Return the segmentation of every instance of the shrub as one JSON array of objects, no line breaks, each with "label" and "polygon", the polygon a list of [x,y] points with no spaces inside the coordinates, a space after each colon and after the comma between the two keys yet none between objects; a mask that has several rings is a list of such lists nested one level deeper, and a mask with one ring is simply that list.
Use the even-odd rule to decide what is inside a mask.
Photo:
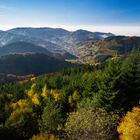
[{"label": "shrub", "polygon": [[81,108],[76,112],[70,113],[66,123],[65,125],[66,129],[67,134],[68,132],[68,136],[70,139],[83,140],[98,140],[96,139],[105,140],[113,140],[117,139],[117,129],[116,131],[118,116],[112,113],[109,114],[103,110],[90,107],[83,107],[85,108]]}]

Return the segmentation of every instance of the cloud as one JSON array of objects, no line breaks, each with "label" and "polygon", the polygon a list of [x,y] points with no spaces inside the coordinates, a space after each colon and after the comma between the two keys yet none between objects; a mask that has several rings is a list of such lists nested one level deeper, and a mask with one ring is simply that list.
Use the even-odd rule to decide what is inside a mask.
[{"label": "cloud", "polygon": [[107,25],[99,25],[101,26],[95,25],[62,25],[61,27],[65,28],[72,31],[79,29],[83,29],[95,32],[109,32],[113,33],[117,35],[121,35],[136,36],[140,36],[140,25],[128,25],[124,26],[126,25],[119,26],[121,25],[116,26],[118,25],[109,25],[111,26]]},{"label": "cloud", "polygon": [[98,31],[107,32],[111,32],[117,35],[121,35],[136,36],[140,36],[140,26],[136,25],[125,25],[127,26],[123,25],[122,26],[118,25],[120,26],[114,25],[115,26],[112,25],[110,26],[89,26],[89,29],[92,31]]},{"label": "cloud", "polygon": [[117,35],[121,35],[134,36],[140,36],[140,26],[136,25],[138,26],[132,25],[125,25],[127,26],[121,25],[123,26],[117,25],[119,26],[115,25],[99,25],[101,26],[95,25],[70,25],[54,24],[48,24],[42,23],[44,24],[38,23],[29,23],[31,24],[27,23],[29,24],[20,24],[6,25],[0,26],[1,30],[6,30],[17,27],[44,27],[61,28],[66,29],[70,31],[74,31],[79,29],[90,30],[88,31],[99,32],[109,32],[113,33]]}]

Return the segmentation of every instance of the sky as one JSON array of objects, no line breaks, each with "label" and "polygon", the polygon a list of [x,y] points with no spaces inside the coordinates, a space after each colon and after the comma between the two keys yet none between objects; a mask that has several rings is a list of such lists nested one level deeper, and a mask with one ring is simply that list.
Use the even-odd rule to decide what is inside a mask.
[{"label": "sky", "polygon": [[72,31],[79,29],[85,29],[90,31],[111,32],[120,35],[128,35],[132,36],[133,35],[140,36],[140,0],[0,0],[0,30],[5,30],[17,27],[44,27],[63,28]]}]

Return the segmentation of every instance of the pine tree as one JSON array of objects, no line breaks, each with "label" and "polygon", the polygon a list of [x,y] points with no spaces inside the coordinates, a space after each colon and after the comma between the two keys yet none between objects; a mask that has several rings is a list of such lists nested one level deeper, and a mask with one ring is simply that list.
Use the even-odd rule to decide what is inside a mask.
[{"label": "pine tree", "polygon": [[118,82],[119,83],[117,88],[119,89],[118,97],[119,105],[123,107],[125,111],[130,110],[131,110],[133,106],[137,106],[139,104],[140,98],[140,54],[136,53],[133,53],[135,54],[131,54],[128,58],[127,57],[121,69],[121,73],[120,78]]},{"label": "pine tree", "polygon": [[116,106],[117,107],[115,103],[116,97],[118,93],[118,89],[116,88],[117,82],[118,78],[119,79],[120,74],[121,60],[119,58],[115,58],[109,61],[107,66],[106,66],[104,71],[103,72],[101,76],[101,81],[99,85],[98,86],[99,90],[96,94],[95,99],[94,97],[95,104],[98,108],[99,107],[103,108],[108,111],[112,111],[117,110]]}]

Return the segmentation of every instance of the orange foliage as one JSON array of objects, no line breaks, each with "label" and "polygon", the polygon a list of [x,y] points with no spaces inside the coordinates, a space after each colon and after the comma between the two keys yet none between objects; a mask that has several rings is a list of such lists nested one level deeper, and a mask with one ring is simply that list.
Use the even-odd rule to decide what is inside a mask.
[{"label": "orange foliage", "polygon": [[40,104],[38,94],[37,93],[33,95],[32,100],[33,104],[38,105]]}]

